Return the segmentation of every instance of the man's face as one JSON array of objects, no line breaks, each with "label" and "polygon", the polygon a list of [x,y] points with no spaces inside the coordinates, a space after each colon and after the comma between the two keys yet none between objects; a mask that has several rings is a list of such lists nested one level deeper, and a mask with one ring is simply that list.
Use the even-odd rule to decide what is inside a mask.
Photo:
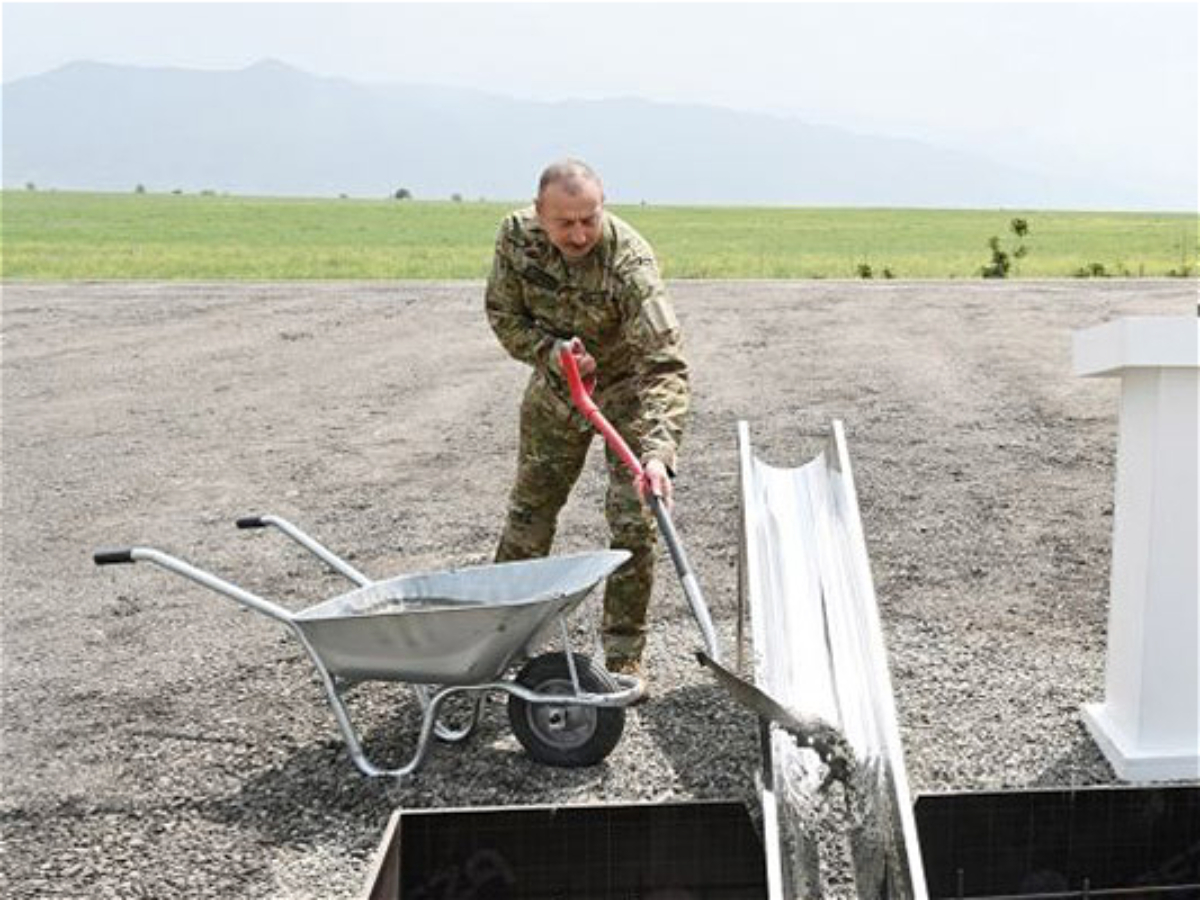
[{"label": "man's face", "polygon": [[549,184],[535,203],[539,221],[554,246],[569,260],[582,259],[593,249],[600,239],[602,230],[603,196],[600,186],[590,181],[576,182],[577,193],[571,193],[560,183]]}]

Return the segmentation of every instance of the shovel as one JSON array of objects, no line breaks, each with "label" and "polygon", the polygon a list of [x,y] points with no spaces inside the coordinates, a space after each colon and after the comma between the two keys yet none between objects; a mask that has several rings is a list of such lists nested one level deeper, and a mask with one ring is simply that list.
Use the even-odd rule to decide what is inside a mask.
[{"label": "shovel", "polygon": [[568,341],[559,341],[556,346],[560,367],[566,378],[574,405],[601,434],[608,445],[630,472],[639,491],[643,492],[656,520],[681,582],[685,595],[703,638],[707,657],[718,662],[721,657],[710,613],[664,501],[657,493],[643,490],[646,483],[642,465],[621,435],[602,414],[592,397],[595,385],[594,376],[584,380],[579,371],[575,353],[583,351],[583,343],[577,338]]},{"label": "shovel", "polygon": [[724,667],[709,611],[665,503],[657,493],[645,490],[644,469],[621,435],[603,415],[592,397],[595,386],[595,376],[584,379],[579,370],[576,354],[584,351],[583,342],[575,338],[569,341],[558,340],[555,347],[561,369],[566,379],[574,405],[602,435],[607,444],[630,472],[639,491],[643,493],[654,515],[679,577],[687,600],[703,637],[705,650],[696,652],[697,660],[712,672],[716,680],[739,703],[753,712],[764,722],[773,722],[793,736],[801,746],[812,747],[829,768],[829,777],[848,784],[855,765],[854,754],[842,734],[835,728],[819,718],[797,715],[760,689]]}]

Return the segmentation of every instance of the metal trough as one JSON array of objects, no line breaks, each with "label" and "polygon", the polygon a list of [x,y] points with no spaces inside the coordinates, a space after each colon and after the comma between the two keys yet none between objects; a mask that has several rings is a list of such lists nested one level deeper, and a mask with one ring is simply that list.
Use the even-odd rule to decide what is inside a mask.
[{"label": "metal trough", "polygon": [[[843,428],[836,420],[823,453],[799,468],[776,468],[753,456],[747,423],[738,423],[742,518],[742,599],[750,608],[756,685],[789,710],[826,721],[841,731],[857,758],[851,787],[857,824],[850,842],[859,897],[922,898],[927,896],[880,623]],[[763,800],[764,834],[772,898],[821,896],[815,828],[822,768],[814,750],[801,747],[778,727],[766,732]]]}]

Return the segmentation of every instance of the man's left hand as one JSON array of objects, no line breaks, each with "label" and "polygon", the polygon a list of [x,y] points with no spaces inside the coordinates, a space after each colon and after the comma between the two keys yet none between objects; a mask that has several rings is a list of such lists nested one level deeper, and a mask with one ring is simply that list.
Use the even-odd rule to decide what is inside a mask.
[{"label": "man's left hand", "polygon": [[643,465],[643,491],[659,496],[669,512],[673,506],[672,494],[673,490],[671,479],[664,463],[657,459],[653,459]]}]

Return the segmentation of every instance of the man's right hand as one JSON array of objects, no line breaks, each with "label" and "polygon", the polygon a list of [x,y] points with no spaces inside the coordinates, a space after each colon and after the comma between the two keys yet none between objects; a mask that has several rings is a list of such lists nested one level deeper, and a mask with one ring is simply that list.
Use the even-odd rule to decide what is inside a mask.
[{"label": "man's right hand", "polygon": [[580,375],[585,380],[594,376],[597,366],[595,359],[588,352],[584,344],[580,338],[576,337],[571,339],[568,346],[575,359]]},{"label": "man's right hand", "polygon": [[565,379],[566,373],[562,370],[562,366],[559,358],[561,351],[564,347],[571,353],[580,376],[585,382],[594,377],[597,366],[595,359],[587,351],[581,339],[575,337],[567,341],[561,341],[555,345],[553,356],[553,367],[555,372]]}]

